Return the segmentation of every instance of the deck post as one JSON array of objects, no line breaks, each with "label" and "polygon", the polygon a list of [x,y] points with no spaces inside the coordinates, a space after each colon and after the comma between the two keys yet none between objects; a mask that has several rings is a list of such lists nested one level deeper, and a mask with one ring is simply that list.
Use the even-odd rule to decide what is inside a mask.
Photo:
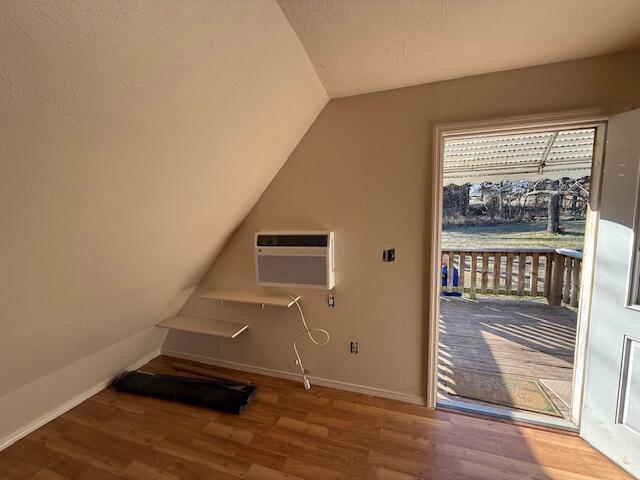
[{"label": "deck post", "polygon": [[577,307],[579,303],[579,287],[580,283],[581,263],[581,259],[574,259],[573,264],[571,284],[572,284],[570,299],[570,305],[573,307]]},{"label": "deck post", "polygon": [[510,252],[507,255],[506,269],[505,290],[505,295],[512,295],[512,279],[514,254]]},{"label": "deck post", "polygon": [[477,254],[472,252],[471,255],[471,269],[470,276],[471,274],[470,281],[471,281],[470,298],[475,299],[476,297],[476,291],[477,269],[477,258],[478,258]]},{"label": "deck post", "polygon": [[563,287],[562,302],[566,304],[570,303],[571,286],[572,278],[572,266],[575,261],[576,260],[569,257],[565,258],[564,280]]},{"label": "deck post", "polygon": [[481,293],[486,295],[488,284],[488,273],[489,257],[489,253],[483,253],[482,258],[482,263],[481,286]]},{"label": "deck post", "polygon": [[532,256],[532,260],[530,282],[530,296],[536,297],[538,293],[538,288],[537,282],[538,284],[539,266],[539,254],[535,252]]},{"label": "deck post", "polygon": [[524,296],[525,289],[526,273],[526,254],[522,252],[518,254],[518,277],[517,296]]},{"label": "deck post", "polygon": [[493,290],[493,295],[500,295],[500,288],[501,266],[501,255],[498,251],[494,255],[494,267]]},{"label": "deck post", "polygon": [[457,291],[464,295],[465,282],[466,258],[466,253],[461,251],[459,254],[459,262],[458,266],[459,274],[459,280],[458,287]]},{"label": "deck post", "polygon": [[550,294],[550,288],[552,281],[552,273],[553,255],[546,252],[544,256],[545,260],[544,282],[543,285],[543,296],[549,300]]},{"label": "deck post", "polygon": [[547,299],[550,305],[557,306],[561,305],[563,285],[563,279],[565,267],[565,257],[557,253],[549,254],[552,263],[551,268],[551,276],[548,296]]}]

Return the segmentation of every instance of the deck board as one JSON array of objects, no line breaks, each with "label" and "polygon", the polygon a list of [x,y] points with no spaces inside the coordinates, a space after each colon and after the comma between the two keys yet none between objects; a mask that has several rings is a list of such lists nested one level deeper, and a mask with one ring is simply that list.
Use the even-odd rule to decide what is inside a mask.
[{"label": "deck board", "polygon": [[[538,301],[532,301],[485,298],[473,300],[453,297],[441,299],[440,324],[439,367],[521,376],[538,380],[544,379],[572,381],[577,315],[572,309],[564,307],[554,307]],[[569,417],[569,408],[552,392],[543,386],[565,418]],[[440,385],[441,394],[447,395],[445,388]]]}]

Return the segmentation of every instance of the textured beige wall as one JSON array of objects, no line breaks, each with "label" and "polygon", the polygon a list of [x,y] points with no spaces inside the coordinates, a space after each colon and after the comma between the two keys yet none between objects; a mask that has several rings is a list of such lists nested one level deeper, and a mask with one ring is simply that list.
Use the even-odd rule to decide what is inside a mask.
[{"label": "textured beige wall", "polygon": [[137,368],[156,355],[167,332],[155,327],[150,327],[64,367],[17,388],[0,397],[0,450],[47,422],[91,396],[107,386],[113,378],[129,368]]},{"label": "textured beige wall", "polygon": [[[333,337],[326,347],[303,345],[304,364],[314,376],[424,396],[426,379],[426,313],[427,271],[426,239],[434,220],[429,217],[428,201],[431,193],[432,130],[433,124],[600,106],[619,108],[625,104],[640,105],[640,51],[486,75],[330,101],[214,264],[183,309],[184,314],[249,322],[250,328],[234,341],[177,333],[168,335],[164,348],[277,370],[296,371],[290,339],[301,330],[296,311],[218,303],[198,298],[198,292],[212,287],[255,289],[252,243],[254,232],[264,229],[328,229],[336,231],[336,309],[326,307],[326,292],[301,291],[303,307],[311,324],[328,329]],[[382,264],[380,251],[387,246],[397,248],[397,262]],[[350,338],[360,341],[360,354],[352,355],[347,352]]]},{"label": "textured beige wall", "polygon": [[[5,0],[0,3],[0,361],[0,396],[146,329],[179,310],[233,230],[239,225],[324,105],[326,95],[301,44],[276,3],[268,0],[138,0],[133,2],[109,0]],[[0,417],[16,414],[4,402]]]}]

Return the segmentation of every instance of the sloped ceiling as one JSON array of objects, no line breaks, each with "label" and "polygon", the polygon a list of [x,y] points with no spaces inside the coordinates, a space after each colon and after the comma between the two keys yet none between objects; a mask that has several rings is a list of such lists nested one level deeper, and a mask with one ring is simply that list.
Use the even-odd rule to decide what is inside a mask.
[{"label": "sloped ceiling", "polygon": [[439,0],[277,0],[305,47],[322,81],[331,97],[340,97],[473,75],[593,56],[640,47],[640,0]]},{"label": "sloped ceiling", "polygon": [[1,394],[136,333],[177,312],[233,230],[247,214],[328,99],[301,44],[275,1],[261,0],[120,1],[110,0],[5,0],[0,3],[0,333]]}]

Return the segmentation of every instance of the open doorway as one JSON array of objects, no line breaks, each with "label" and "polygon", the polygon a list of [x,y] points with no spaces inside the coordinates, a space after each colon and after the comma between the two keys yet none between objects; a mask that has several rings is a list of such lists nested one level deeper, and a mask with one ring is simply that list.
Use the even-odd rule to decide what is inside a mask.
[{"label": "open doorway", "polygon": [[599,191],[599,172],[601,151],[598,140],[603,134],[602,124],[578,122],[523,129],[515,126],[495,131],[443,136],[440,140],[440,168],[438,254],[438,309],[435,352],[437,368],[433,375],[436,405],[570,429],[578,424],[581,383],[583,346],[580,338],[586,331],[590,282],[591,268],[588,254],[595,242],[593,202]]}]

